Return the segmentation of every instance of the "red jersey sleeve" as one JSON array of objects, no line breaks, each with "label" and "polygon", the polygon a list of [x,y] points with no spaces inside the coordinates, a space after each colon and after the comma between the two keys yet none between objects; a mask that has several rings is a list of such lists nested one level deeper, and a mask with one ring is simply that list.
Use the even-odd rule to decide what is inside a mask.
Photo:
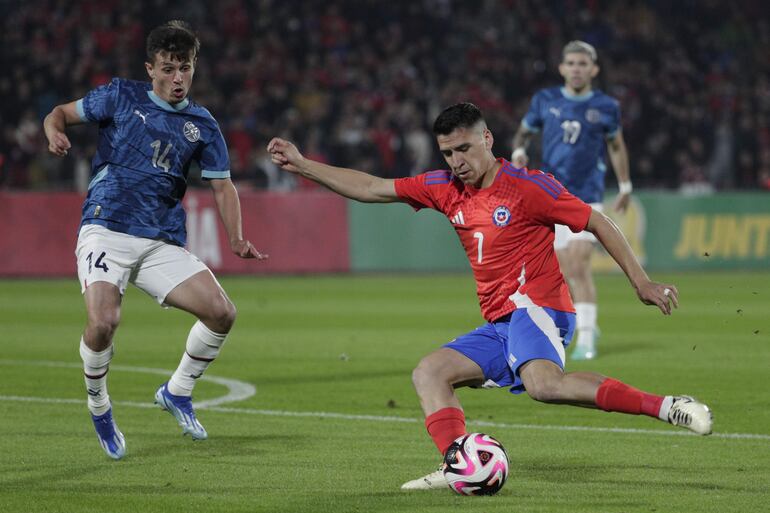
[{"label": "red jersey sleeve", "polygon": [[577,233],[586,229],[592,210],[590,206],[575,196],[565,189],[564,189],[554,203],[549,214],[549,222],[568,226],[572,232]]},{"label": "red jersey sleeve", "polygon": [[559,224],[568,226],[575,233],[585,230],[592,211],[590,206],[572,194],[557,181],[552,175],[539,172],[539,175],[530,174],[531,179],[525,182],[528,190],[526,196],[528,206],[533,217],[544,224],[550,225]]},{"label": "red jersey sleeve", "polygon": [[451,181],[451,174],[447,171],[440,170],[427,172],[413,177],[400,178],[395,180],[395,190],[397,195],[416,210],[423,208],[430,208],[441,211],[442,200],[445,196],[445,190]]}]

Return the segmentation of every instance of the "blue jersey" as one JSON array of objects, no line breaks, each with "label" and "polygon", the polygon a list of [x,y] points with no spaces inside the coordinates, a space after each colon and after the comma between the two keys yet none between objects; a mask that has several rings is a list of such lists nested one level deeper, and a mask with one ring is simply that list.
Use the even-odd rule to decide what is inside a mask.
[{"label": "blue jersey", "polygon": [[81,120],[99,123],[98,147],[92,163],[93,176],[83,208],[81,225],[98,224],[111,230],[145,238],[163,240],[183,247],[186,242],[186,217],[181,202],[187,187],[187,176],[192,160],[198,161],[204,179],[230,178],[229,159],[226,144],[216,121],[206,109],[187,99],[173,106],[153,94],[151,83],[117,79],[93,90],[75,104]]},{"label": "blue jersey", "polygon": [[597,90],[578,96],[569,94],[563,86],[539,90],[531,101],[529,110],[521,123],[528,131],[537,132],[542,130],[543,170],[552,173],[573,194],[588,204],[602,201],[604,189],[606,139],[615,137],[620,127],[620,108],[617,100]]}]

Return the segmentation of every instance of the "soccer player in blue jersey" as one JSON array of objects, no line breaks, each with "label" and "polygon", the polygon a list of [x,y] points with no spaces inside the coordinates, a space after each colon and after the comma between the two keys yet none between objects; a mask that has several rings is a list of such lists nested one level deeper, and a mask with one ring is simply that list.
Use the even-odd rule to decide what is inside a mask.
[{"label": "soccer player in blue jersey", "polygon": [[236,317],[236,309],[207,266],[183,248],[186,242],[185,215],[182,205],[191,161],[199,162],[202,178],[209,182],[233,252],[241,258],[265,259],[243,235],[238,194],[230,179],[229,156],[220,128],[211,113],[188,98],[200,45],[198,38],[185,22],[171,21],[153,30],[148,36],[146,69],[152,83],[117,78],[87,93],[84,98],[55,107],[43,123],[51,154],[65,157],[71,145],[65,133],[66,126],[90,122],[99,123],[98,147],[92,163],[93,176],[83,208],[76,252],[78,272],[87,312],[87,323],[80,342],[89,407],[100,444],[109,457],[120,460],[126,452],[125,439],[113,419],[106,379],[113,352],[113,337],[120,320],[122,296],[129,282],[152,296],[159,304],[185,310],[198,318],[187,337],[186,350],[176,371],[155,393],[155,402],[174,416],[185,434],[196,440],[207,439],[207,433],[194,414],[191,397],[195,382],[219,353]]},{"label": "soccer player in blue jersey", "polygon": [[[605,143],[619,186],[619,193],[612,208],[619,212],[625,212],[632,192],[627,151],[620,127],[620,111],[618,101],[598,90],[592,89],[592,80],[599,72],[596,51],[593,46],[582,41],[571,41],[564,47],[559,71],[565,81],[564,86],[542,89],[532,98],[530,107],[513,139],[512,163],[520,169],[528,164],[526,149],[533,134],[542,131],[542,169],[553,174],[573,194],[597,210],[602,211],[605,173]],[[590,261],[596,239],[589,231],[574,233],[566,226],[556,225],[555,245],[562,272],[567,280],[576,310],[576,344],[571,356],[574,360],[592,359],[596,357],[597,317],[596,293]]]}]

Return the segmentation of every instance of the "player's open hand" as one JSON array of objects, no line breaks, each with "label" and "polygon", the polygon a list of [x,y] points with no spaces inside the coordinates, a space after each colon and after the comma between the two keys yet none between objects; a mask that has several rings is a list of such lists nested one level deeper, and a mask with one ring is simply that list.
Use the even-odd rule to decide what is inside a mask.
[{"label": "player's open hand", "polygon": [[655,282],[649,281],[641,285],[637,290],[638,296],[642,302],[648,305],[654,305],[658,307],[664,315],[670,315],[672,312],[672,308],[678,308],[678,290],[674,285],[668,284],[662,284]]},{"label": "player's open hand", "polygon": [[67,155],[68,151],[71,147],[71,144],[67,136],[62,132],[55,132],[49,141],[49,145],[48,149],[51,154],[62,157]]},{"label": "player's open hand", "polygon": [[233,252],[240,257],[246,259],[253,258],[259,260],[264,260],[268,258],[268,255],[262,253],[257,250],[249,240],[238,240],[231,242],[231,248]]},{"label": "player's open hand", "polygon": [[625,194],[618,194],[615,199],[613,203],[613,208],[615,212],[621,213],[625,213],[629,205],[631,196],[629,192]]},{"label": "player's open hand", "polygon": [[270,154],[272,162],[288,172],[299,173],[299,165],[304,158],[295,145],[289,141],[279,138],[273,138],[267,146],[267,150]]}]

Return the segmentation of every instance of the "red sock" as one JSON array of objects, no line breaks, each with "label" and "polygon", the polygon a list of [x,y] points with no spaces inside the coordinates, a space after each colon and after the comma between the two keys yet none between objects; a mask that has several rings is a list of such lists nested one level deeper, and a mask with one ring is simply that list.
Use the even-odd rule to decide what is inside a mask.
[{"label": "red sock", "polygon": [[425,418],[425,425],[430,435],[441,454],[444,455],[446,451],[454,440],[462,435],[466,434],[464,412],[456,408],[443,408]]},{"label": "red sock", "polygon": [[597,406],[602,409],[609,412],[619,412],[633,414],[642,414],[657,418],[664,397],[647,393],[611,378],[607,378],[598,388],[595,401]]}]

